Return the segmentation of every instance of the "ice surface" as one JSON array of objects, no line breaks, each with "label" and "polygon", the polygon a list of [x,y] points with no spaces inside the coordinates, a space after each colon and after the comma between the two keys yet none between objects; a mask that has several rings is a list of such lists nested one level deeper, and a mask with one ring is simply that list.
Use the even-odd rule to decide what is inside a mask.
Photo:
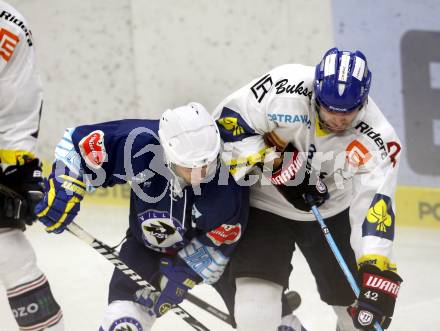
[{"label": "ice surface", "polygon": [[[95,251],[78,239],[68,233],[60,235],[47,235],[39,224],[27,230],[26,235],[35,247],[40,267],[47,275],[54,293],[64,311],[66,331],[97,331],[106,305],[108,284],[113,268],[111,264]],[[438,282],[440,275],[440,231],[411,228],[397,228],[395,252],[398,263],[399,271],[404,280],[394,318],[390,331],[440,331],[440,293]],[[314,281],[302,255],[296,251],[293,260],[294,270],[291,280],[291,288],[301,293],[302,304],[297,313],[309,331],[335,331],[335,319],[332,309],[319,300]],[[78,218],[78,223],[97,238],[111,245],[117,244],[122,237],[128,224],[128,208],[119,206],[108,206],[84,205]],[[0,331],[19,331],[8,308],[4,290],[0,286]],[[234,330],[222,322],[185,302],[182,306],[195,315],[211,330]],[[171,312],[159,320],[152,330],[177,330],[182,331],[193,330]],[[224,310],[224,305],[216,292],[208,286],[198,286],[191,292]]]}]

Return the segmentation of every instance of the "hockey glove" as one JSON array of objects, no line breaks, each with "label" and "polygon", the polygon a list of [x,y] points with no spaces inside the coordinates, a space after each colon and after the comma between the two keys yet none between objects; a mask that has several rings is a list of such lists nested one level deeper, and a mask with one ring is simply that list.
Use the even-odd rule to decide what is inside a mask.
[{"label": "hockey glove", "polygon": [[50,233],[60,233],[64,231],[67,225],[71,223],[77,214],[80,208],[80,203],[86,191],[86,186],[81,177],[69,175],[69,169],[61,164],[56,162],[46,184],[44,199],[36,206],[35,211],[39,220],[46,226],[46,231]]},{"label": "hockey glove", "polygon": [[21,165],[7,167],[4,172],[3,177],[3,184],[11,189],[23,197],[25,201],[17,201],[17,199],[9,198],[5,204],[7,210],[5,215],[14,218],[18,221],[23,221],[30,226],[36,219],[36,216],[34,212],[35,205],[45,196],[43,192],[44,188],[41,166],[39,159],[34,159]]},{"label": "hockey glove", "polygon": [[349,306],[347,310],[353,320],[354,326],[358,329],[368,331],[373,331],[375,322],[379,323],[384,330],[389,327],[394,310],[395,303],[400,287],[402,280],[400,276],[390,270],[382,271],[375,266],[367,265],[360,268],[359,272],[360,290],[360,294],[358,299],[353,306]]},{"label": "hockey glove", "polygon": [[147,288],[139,290],[136,294],[136,302],[146,307],[150,315],[159,317],[169,311],[171,307],[180,303],[183,301],[189,289],[193,288],[197,284],[202,281],[202,278],[185,263],[180,257],[176,256],[175,258],[163,257],[160,262],[160,286],[161,292],[156,291],[152,292]]},{"label": "hockey glove", "polygon": [[[313,183],[312,173],[306,166],[306,160],[290,142],[282,153],[283,161],[281,165],[273,171],[269,179],[272,183],[285,198],[289,202],[296,208],[305,211],[310,211],[312,205],[320,206],[322,204],[327,200],[329,196],[326,185],[322,181],[320,177],[316,175],[315,183]],[[311,200],[306,200],[305,195],[311,196]]]}]

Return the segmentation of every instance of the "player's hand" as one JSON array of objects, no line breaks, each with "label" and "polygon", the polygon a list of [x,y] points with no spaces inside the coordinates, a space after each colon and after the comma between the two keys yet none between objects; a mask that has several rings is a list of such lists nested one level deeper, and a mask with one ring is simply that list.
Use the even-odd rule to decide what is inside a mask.
[{"label": "player's hand", "polygon": [[38,220],[44,224],[47,232],[60,233],[64,231],[67,225],[71,223],[77,214],[80,208],[80,203],[83,198],[86,191],[86,186],[81,177],[70,174],[68,168],[59,163],[55,163],[52,171],[46,183],[44,199],[36,205],[35,210]]},{"label": "player's hand", "polygon": [[394,310],[396,300],[402,280],[398,274],[391,271],[381,271],[376,267],[371,265],[367,265],[360,268],[359,272],[360,290],[360,294],[358,299],[355,304],[347,309],[353,320],[354,326],[358,329],[368,331],[374,331],[374,323],[378,322],[383,329],[387,329],[390,325]]},{"label": "player's hand", "polygon": [[161,292],[155,291],[152,292],[146,288],[141,290],[136,293],[136,302],[146,307],[150,315],[153,315],[159,317],[169,311],[171,307],[180,303],[184,300],[187,292],[202,280],[180,257],[177,256],[173,258],[165,257],[161,259],[159,271],[161,275],[160,280],[160,286]]},{"label": "player's hand", "polygon": [[[282,153],[283,159],[278,168],[274,169],[271,174],[269,179],[283,196],[296,208],[305,211],[310,211],[312,205],[321,206],[329,197],[326,185],[322,181],[318,175],[312,176],[313,172],[306,167],[307,163],[305,157],[289,142]],[[306,195],[311,198],[306,200]]]},{"label": "player's hand", "polygon": [[13,218],[23,221],[30,226],[36,219],[34,209],[37,203],[42,199],[44,194],[43,192],[44,188],[42,175],[41,164],[38,159],[34,159],[22,165],[10,166],[5,169],[3,179],[3,184],[16,192],[25,199],[18,205],[18,201],[11,201],[11,209]]}]

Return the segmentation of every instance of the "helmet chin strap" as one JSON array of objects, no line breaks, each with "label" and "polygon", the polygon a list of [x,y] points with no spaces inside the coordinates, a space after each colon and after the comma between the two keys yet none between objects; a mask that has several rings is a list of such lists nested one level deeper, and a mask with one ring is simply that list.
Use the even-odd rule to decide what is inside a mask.
[{"label": "helmet chin strap", "polygon": [[320,115],[319,108],[319,106],[315,99],[313,99],[312,103],[313,101],[314,108],[318,117],[318,120],[319,122],[325,129],[330,131],[331,133],[331,128],[329,128],[325,121],[324,121]]},{"label": "helmet chin strap", "polygon": [[172,178],[170,181],[170,188],[173,195],[177,195],[181,198],[183,190],[188,184],[183,178],[179,176],[175,170],[174,164],[168,160],[164,152],[164,158],[165,164],[167,168],[170,172],[172,176]]}]

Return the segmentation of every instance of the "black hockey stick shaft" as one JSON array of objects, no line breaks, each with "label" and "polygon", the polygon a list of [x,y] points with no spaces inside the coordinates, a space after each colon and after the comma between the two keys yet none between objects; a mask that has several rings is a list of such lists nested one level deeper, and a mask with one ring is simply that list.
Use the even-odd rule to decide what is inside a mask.
[{"label": "black hockey stick shaft", "polygon": [[185,299],[202,309],[208,312],[226,323],[234,327],[235,327],[235,322],[234,324],[230,315],[220,310],[204,301],[197,297],[189,293],[188,292],[185,298]]},{"label": "black hockey stick shaft", "polygon": [[[146,287],[152,291],[157,291],[157,289],[145,280],[143,280],[141,276],[131,269],[123,262],[119,258],[112,248],[92,236],[75,223],[73,222],[67,226],[68,231],[92,247],[108,260],[117,268],[140,286],[142,287]],[[202,324],[179,305],[174,305],[172,309],[176,315],[180,317],[187,323],[196,330],[203,331],[209,331],[209,329]]]}]

